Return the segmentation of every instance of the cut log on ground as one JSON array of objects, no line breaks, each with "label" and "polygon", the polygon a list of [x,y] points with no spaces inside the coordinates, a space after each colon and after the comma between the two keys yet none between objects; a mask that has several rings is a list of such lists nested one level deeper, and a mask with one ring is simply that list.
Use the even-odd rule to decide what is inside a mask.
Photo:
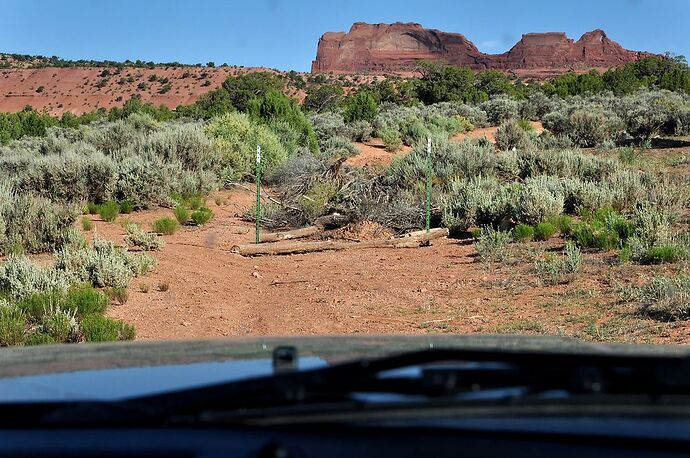
[{"label": "cut log on ground", "polygon": [[262,243],[271,242],[275,242],[285,240],[296,239],[303,238],[318,234],[324,230],[320,227],[316,226],[310,226],[303,228],[284,232],[261,234],[260,236],[260,240]]},{"label": "cut log on ground", "polygon": [[[402,237],[418,237],[423,236],[426,234],[426,230],[417,230],[419,231],[415,231],[404,234]],[[448,234],[448,229],[442,228],[432,228],[428,233],[432,234],[445,231],[446,235]]]},{"label": "cut log on ground", "polygon": [[278,255],[305,253],[333,250],[363,249],[366,248],[412,248],[429,245],[431,240],[448,236],[448,229],[433,229],[427,236],[426,231],[420,235],[387,239],[383,239],[360,242],[324,241],[290,242],[278,242],[262,244],[245,244],[232,247],[231,252],[245,256]]}]

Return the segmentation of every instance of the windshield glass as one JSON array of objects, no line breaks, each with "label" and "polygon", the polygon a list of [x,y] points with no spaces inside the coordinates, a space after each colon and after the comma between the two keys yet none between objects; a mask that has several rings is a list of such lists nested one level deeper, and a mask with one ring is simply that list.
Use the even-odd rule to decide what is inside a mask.
[{"label": "windshield glass", "polygon": [[[326,6],[320,1],[198,2],[35,2],[0,0],[3,19],[0,37],[0,380],[22,390],[45,379],[21,379],[30,375],[127,369],[117,375],[89,372],[63,381],[76,400],[91,396],[87,381],[91,376],[112,380],[100,389],[118,397],[117,379],[143,389],[189,387],[180,367],[193,363],[194,384],[271,373],[271,352],[277,345],[294,345],[306,363],[323,364],[442,346],[528,347],[532,350],[578,349],[582,343],[690,344],[690,71],[685,55],[690,52],[690,9],[684,1],[582,1],[576,5],[555,2],[353,1]],[[140,376],[135,367],[165,366],[157,376]],[[260,372],[223,363],[257,361]]]}]

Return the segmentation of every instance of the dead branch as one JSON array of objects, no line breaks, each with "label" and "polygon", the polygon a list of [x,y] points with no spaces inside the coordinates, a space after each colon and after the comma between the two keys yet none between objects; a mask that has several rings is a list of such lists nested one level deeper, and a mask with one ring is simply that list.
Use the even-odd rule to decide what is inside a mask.
[{"label": "dead branch", "polygon": [[339,250],[373,248],[412,248],[430,244],[431,240],[445,237],[449,234],[447,229],[435,229],[428,234],[425,231],[424,234],[407,237],[374,240],[361,242],[321,241],[295,242],[278,242],[262,244],[246,244],[233,246],[231,252],[246,256],[275,255],[293,254],[315,252],[333,250]]}]

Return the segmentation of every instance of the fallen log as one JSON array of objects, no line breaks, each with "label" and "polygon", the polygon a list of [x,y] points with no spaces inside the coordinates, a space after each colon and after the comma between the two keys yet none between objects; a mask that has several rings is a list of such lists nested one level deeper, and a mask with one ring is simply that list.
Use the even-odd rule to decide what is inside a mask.
[{"label": "fallen log", "polygon": [[278,242],[262,244],[246,244],[233,246],[230,251],[245,256],[276,255],[294,254],[334,250],[339,250],[373,248],[412,248],[430,244],[430,241],[436,239],[444,237],[448,235],[448,229],[439,229],[432,232],[414,236],[375,240],[360,242],[322,241],[294,242]]},{"label": "fallen log", "polygon": [[317,226],[310,226],[303,228],[284,232],[261,234],[260,236],[260,240],[262,243],[271,242],[275,242],[285,240],[295,239],[307,237],[318,234],[324,230]]},{"label": "fallen log", "polygon": [[[419,231],[415,231],[404,234],[402,237],[418,237],[426,235],[426,230],[417,230]],[[431,234],[440,233],[438,232],[444,233],[448,236],[448,229],[444,228],[433,228],[428,232]]]}]

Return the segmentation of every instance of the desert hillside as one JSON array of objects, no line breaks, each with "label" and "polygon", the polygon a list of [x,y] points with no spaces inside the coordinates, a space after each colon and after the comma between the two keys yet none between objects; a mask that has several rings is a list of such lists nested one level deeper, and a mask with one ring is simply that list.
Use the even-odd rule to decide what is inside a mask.
[{"label": "desert hillside", "polygon": [[[0,112],[16,112],[28,105],[39,111],[44,111],[52,115],[61,115],[67,111],[77,115],[103,108],[108,109],[123,105],[125,101],[136,95],[146,102],[150,102],[157,106],[162,105],[172,108],[193,103],[202,95],[220,86],[224,80],[230,76],[257,71],[267,71],[263,68],[215,67],[182,66],[158,66],[153,68],[119,67],[78,67],[58,68],[54,67],[32,68],[8,68],[0,70]],[[299,96],[297,90],[293,89],[289,96]]]}]

